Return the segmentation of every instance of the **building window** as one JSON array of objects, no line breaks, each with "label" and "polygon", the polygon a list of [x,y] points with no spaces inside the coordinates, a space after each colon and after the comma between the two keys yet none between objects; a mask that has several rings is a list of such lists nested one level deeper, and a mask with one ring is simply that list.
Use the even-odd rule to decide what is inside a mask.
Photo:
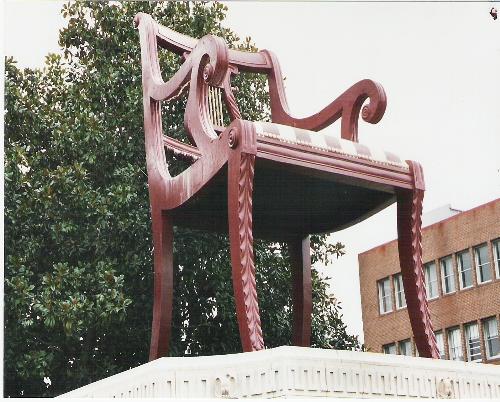
[{"label": "building window", "polygon": [[466,324],[465,329],[466,338],[467,358],[468,361],[481,361],[482,357],[481,354],[480,337],[477,323],[472,323]]},{"label": "building window", "polygon": [[453,268],[452,260],[451,255],[440,260],[442,279],[442,284],[443,294],[451,293],[455,291],[455,278]]},{"label": "building window", "polygon": [[395,343],[390,343],[392,344],[383,345],[383,353],[388,354],[396,354],[396,347]]},{"label": "building window", "polygon": [[400,355],[412,356],[411,340],[410,339],[406,339],[408,340],[405,340],[398,342],[399,352]]},{"label": "building window", "polygon": [[489,359],[497,357],[500,357],[500,344],[498,332],[498,320],[494,317],[483,321],[483,328],[485,341],[486,353],[487,358]]},{"label": "building window", "polygon": [[403,284],[402,275],[403,274],[398,274],[394,276],[395,293],[396,307],[397,309],[401,309],[405,307],[406,307],[406,302]]},{"label": "building window", "polygon": [[436,265],[433,261],[429,263],[425,264],[425,280],[426,284],[427,298],[430,300],[438,297],[438,281]]},{"label": "building window", "polygon": [[493,246],[494,262],[496,273],[497,278],[500,279],[500,239],[498,239],[492,242]]},{"label": "building window", "polygon": [[447,329],[448,337],[448,342],[449,354],[450,360],[463,360],[463,356],[462,349],[460,329],[458,328]]},{"label": "building window", "polygon": [[441,359],[445,359],[444,341],[443,334],[441,331],[439,331],[435,333],[437,345],[439,350],[440,358]]},{"label": "building window", "polygon": [[467,250],[457,254],[457,258],[459,275],[460,289],[464,289],[472,287],[473,283],[472,274],[472,264],[469,251]]},{"label": "building window", "polygon": [[489,258],[488,253],[488,249],[486,243],[475,248],[474,249],[475,259],[477,270],[477,282],[480,283],[491,281],[492,277]]},{"label": "building window", "polygon": [[390,312],[393,310],[391,294],[390,283],[390,278],[386,278],[379,281],[378,280],[379,302],[380,314]]}]

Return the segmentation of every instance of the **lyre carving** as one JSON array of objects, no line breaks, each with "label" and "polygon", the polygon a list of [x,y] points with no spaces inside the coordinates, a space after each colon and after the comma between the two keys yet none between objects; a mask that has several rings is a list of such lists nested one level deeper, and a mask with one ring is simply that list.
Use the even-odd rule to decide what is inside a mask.
[{"label": "lyre carving", "polygon": [[210,119],[213,125],[220,128],[224,127],[223,115],[222,96],[222,92],[221,88],[209,86],[208,97],[209,109]]},{"label": "lyre carving", "polygon": [[208,98],[207,100],[209,111],[210,120],[216,131],[222,131],[225,126],[224,121],[224,109],[227,108],[228,117],[232,120],[239,119],[241,118],[241,114],[237,104],[231,83],[231,76],[238,73],[237,67],[230,65],[227,73],[220,87],[216,86],[208,86]]}]

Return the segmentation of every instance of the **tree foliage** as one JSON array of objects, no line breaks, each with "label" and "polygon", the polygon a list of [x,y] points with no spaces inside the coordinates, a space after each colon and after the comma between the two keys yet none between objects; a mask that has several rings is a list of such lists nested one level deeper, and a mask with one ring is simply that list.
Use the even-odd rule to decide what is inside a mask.
[{"label": "tree foliage", "polygon": [[[144,147],[140,53],[138,35],[131,22],[138,11],[148,12],[166,26],[195,37],[211,33],[223,36],[231,47],[256,51],[249,38],[242,41],[233,32],[222,25],[226,10],[224,5],[179,2],[157,3],[133,2],[78,2],[65,5],[62,10],[68,24],[60,33],[61,55],[48,54],[44,69],[19,69],[11,58],[6,60],[5,107],[5,396],[53,396],[138,365],[147,361],[152,313],[152,247]],[[174,323],[170,354],[179,356],[240,352],[231,281],[227,238],[221,235],[176,229],[175,257]],[[291,343],[290,272],[286,251],[280,245],[256,241],[257,281],[266,347]],[[329,294],[326,280],[313,270],[314,303],[313,346],[328,348],[359,348],[357,339],[347,334],[337,303]],[[241,74],[237,79],[239,102],[246,119],[267,119],[268,115],[265,77]],[[182,138],[183,98],[177,103],[164,105],[164,130]],[[343,253],[342,244],[328,245],[325,237],[314,237],[313,242],[313,261],[324,261]],[[163,77],[167,79],[179,68],[180,60],[176,55],[161,53]],[[171,161],[173,171],[182,169],[182,163]]]}]

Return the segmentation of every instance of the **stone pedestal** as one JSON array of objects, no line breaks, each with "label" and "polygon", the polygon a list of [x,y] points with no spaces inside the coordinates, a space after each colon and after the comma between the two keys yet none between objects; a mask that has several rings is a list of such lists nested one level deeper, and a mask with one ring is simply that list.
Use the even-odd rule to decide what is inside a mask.
[{"label": "stone pedestal", "polygon": [[60,397],[152,397],[175,398],[193,397],[210,398],[232,398],[253,397],[262,398],[293,397],[418,398],[500,398],[500,366],[380,354],[364,352],[341,351],[284,346],[258,352],[199,357],[162,358],[67,393]]}]

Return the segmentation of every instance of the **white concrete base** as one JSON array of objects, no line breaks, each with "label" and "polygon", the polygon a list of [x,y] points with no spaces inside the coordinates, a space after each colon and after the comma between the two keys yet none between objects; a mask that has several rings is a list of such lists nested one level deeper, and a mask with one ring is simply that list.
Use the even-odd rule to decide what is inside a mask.
[{"label": "white concrete base", "polygon": [[65,394],[60,397],[153,397],[180,398],[184,397],[225,398],[255,397],[260,398],[293,397],[420,398],[500,398],[500,366],[380,354],[374,353],[330,350],[285,346],[258,352],[198,357],[180,357],[162,358],[94,383]]}]

